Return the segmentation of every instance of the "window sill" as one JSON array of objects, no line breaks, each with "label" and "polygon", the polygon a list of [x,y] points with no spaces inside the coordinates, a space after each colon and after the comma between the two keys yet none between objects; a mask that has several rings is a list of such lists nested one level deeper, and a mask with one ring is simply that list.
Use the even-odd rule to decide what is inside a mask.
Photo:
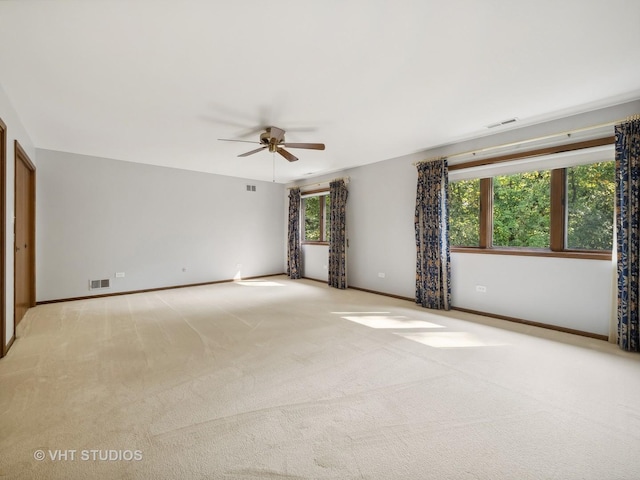
[{"label": "window sill", "polygon": [[612,261],[612,253],[605,251],[582,251],[576,250],[554,251],[543,249],[511,248],[494,248],[464,247],[451,247],[451,252],[458,253],[488,254],[499,255],[526,256],[565,258],[570,258]]},{"label": "window sill", "polygon": [[303,245],[324,245],[328,246],[329,244],[329,242],[317,241],[304,241],[300,243]]}]

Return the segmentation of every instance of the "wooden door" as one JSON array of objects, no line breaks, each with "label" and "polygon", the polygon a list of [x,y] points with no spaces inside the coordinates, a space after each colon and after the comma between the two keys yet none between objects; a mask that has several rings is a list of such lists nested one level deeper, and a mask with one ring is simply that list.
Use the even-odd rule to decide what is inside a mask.
[{"label": "wooden door", "polygon": [[35,167],[17,141],[15,141],[15,206],[14,283],[14,320],[16,327],[22,319],[29,308],[35,305]]}]

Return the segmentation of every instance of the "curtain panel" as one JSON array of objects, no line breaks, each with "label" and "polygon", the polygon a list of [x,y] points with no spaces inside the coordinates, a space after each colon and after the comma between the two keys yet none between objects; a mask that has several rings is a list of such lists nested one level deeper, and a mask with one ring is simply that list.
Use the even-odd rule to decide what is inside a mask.
[{"label": "curtain panel", "polygon": [[292,279],[297,279],[301,278],[300,241],[300,214],[301,196],[299,188],[291,188],[289,195],[288,237],[287,248],[287,274]]},{"label": "curtain panel", "polygon": [[449,310],[451,301],[450,262],[450,252],[448,228],[448,168],[446,159],[434,160],[417,164],[418,174],[415,216],[415,235],[417,255],[416,268],[416,302],[426,308],[445,310]]},{"label": "curtain panel", "polygon": [[347,288],[346,267],[346,206],[348,191],[344,179],[341,179],[330,182],[330,206],[329,210],[330,214],[329,262],[328,279],[328,284],[333,287],[343,289]]},{"label": "curtain panel", "polygon": [[636,352],[640,351],[639,305],[640,287],[640,126],[640,117],[615,127],[616,198],[616,235],[617,257],[617,330],[618,344],[622,349]]}]

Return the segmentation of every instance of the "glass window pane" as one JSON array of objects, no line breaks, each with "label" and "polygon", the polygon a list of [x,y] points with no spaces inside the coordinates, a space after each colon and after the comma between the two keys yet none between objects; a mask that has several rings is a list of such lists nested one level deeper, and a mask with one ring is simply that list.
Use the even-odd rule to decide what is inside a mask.
[{"label": "glass window pane", "polygon": [[609,161],[567,168],[567,248],[574,249],[612,250],[613,242],[613,224],[615,189],[615,166],[613,161]]},{"label": "glass window pane", "polygon": [[519,247],[548,248],[550,244],[550,171],[528,172],[504,176],[493,177],[493,245],[504,247]]},{"label": "glass window pane", "polygon": [[477,179],[453,182],[449,184],[449,218],[450,244],[453,246],[460,246],[475,247],[479,246],[480,212],[480,180]]},{"label": "glass window pane", "polygon": [[320,224],[321,220],[320,215],[320,197],[316,196],[303,198],[304,210],[304,240],[311,241],[320,241]]}]

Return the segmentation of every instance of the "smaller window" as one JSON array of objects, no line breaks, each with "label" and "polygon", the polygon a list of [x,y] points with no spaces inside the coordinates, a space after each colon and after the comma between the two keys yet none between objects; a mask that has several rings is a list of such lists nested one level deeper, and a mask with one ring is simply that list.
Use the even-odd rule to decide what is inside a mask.
[{"label": "smaller window", "polygon": [[329,241],[328,217],[329,213],[329,192],[324,191],[319,193],[304,197],[302,202],[303,230],[302,241],[309,243],[325,243]]}]

